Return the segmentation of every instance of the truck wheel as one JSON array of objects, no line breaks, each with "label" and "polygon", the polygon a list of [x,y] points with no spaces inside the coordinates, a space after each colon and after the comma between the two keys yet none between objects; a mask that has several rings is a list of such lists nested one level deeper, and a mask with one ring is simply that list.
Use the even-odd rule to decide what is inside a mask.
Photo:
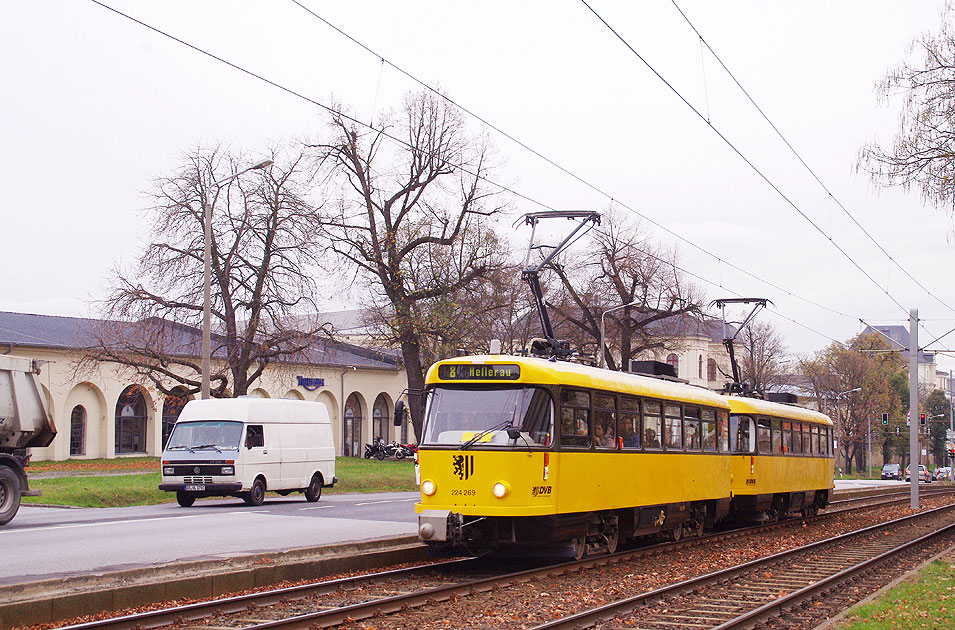
[{"label": "truck wheel", "polygon": [[15,472],[7,466],[0,466],[0,527],[13,519],[17,512],[20,504],[21,494],[20,482]]},{"label": "truck wheel", "polygon": [[308,502],[317,502],[320,498],[322,491],[322,478],[317,474],[312,477],[309,485],[304,492],[305,497]]},{"label": "truck wheel", "polygon": [[193,505],[196,501],[196,497],[190,494],[183,491],[177,491],[176,496],[178,504],[183,507],[189,507]]},{"label": "truck wheel", "polygon": [[255,506],[260,506],[264,503],[265,495],[265,485],[261,479],[262,478],[256,478],[253,483],[251,490],[242,498],[248,505]]}]

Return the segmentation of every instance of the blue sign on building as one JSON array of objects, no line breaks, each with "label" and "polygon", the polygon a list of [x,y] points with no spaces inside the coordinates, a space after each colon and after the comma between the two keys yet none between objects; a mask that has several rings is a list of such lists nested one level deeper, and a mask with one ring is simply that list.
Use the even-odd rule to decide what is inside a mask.
[{"label": "blue sign on building", "polygon": [[314,391],[323,386],[324,386],[324,378],[314,378],[299,376],[297,376],[297,384],[309,391]]}]

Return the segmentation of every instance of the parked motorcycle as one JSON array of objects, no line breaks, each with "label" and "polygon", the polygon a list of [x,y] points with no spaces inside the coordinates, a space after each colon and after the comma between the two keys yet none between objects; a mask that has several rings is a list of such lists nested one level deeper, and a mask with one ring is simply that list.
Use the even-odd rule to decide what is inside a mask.
[{"label": "parked motorcycle", "polygon": [[365,444],[364,458],[367,459],[374,457],[379,460],[383,460],[388,456],[387,451],[387,446],[382,438],[375,438],[372,444]]},{"label": "parked motorcycle", "polygon": [[399,443],[395,442],[395,457],[400,460],[406,457],[413,457],[417,450],[417,444],[409,444],[403,445]]}]

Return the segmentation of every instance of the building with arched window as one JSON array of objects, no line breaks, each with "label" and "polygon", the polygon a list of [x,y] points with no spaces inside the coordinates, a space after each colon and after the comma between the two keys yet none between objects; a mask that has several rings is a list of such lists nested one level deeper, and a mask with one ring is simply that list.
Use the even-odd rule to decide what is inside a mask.
[{"label": "building with arched window", "polygon": [[[112,363],[100,363],[93,371],[76,369],[84,347],[91,345],[90,329],[98,320],[5,312],[0,311],[0,346],[9,354],[38,359],[42,364],[39,379],[59,433],[49,447],[30,449],[35,460],[159,455],[183,406],[192,398],[185,388],[168,382],[166,396],[154,384],[131,369]],[[395,354],[324,339],[303,352],[301,361],[269,365],[248,395],[324,402],[332,419],[337,455],[361,456],[366,442],[379,435],[388,442],[397,439],[408,441],[408,426],[398,429],[391,423],[395,403],[407,389],[407,378]],[[194,336],[197,348],[200,330],[185,327],[183,334]],[[213,370],[217,370],[217,357],[213,355]]]}]

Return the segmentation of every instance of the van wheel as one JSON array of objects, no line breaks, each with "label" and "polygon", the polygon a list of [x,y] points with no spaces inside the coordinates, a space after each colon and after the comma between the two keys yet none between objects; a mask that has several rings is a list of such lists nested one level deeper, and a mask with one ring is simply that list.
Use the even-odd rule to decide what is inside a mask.
[{"label": "van wheel", "polygon": [[196,497],[190,494],[183,491],[177,491],[176,496],[178,504],[183,507],[189,507],[193,505],[196,501]]},{"label": "van wheel", "polygon": [[21,492],[20,483],[17,474],[10,468],[6,466],[0,466],[0,525],[3,525],[13,519],[19,508],[21,497]]},{"label": "van wheel", "polygon": [[253,481],[251,490],[242,497],[245,503],[251,506],[260,506],[264,503],[265,495],[265,485],[260,477]]},{"label": "van wheel", "polygon": [[316,475],[312,477],[309,485],[304,492],[305,497],[308,502],[316,502],[320,499],[322,491],[322,480],[320,476]]}]

